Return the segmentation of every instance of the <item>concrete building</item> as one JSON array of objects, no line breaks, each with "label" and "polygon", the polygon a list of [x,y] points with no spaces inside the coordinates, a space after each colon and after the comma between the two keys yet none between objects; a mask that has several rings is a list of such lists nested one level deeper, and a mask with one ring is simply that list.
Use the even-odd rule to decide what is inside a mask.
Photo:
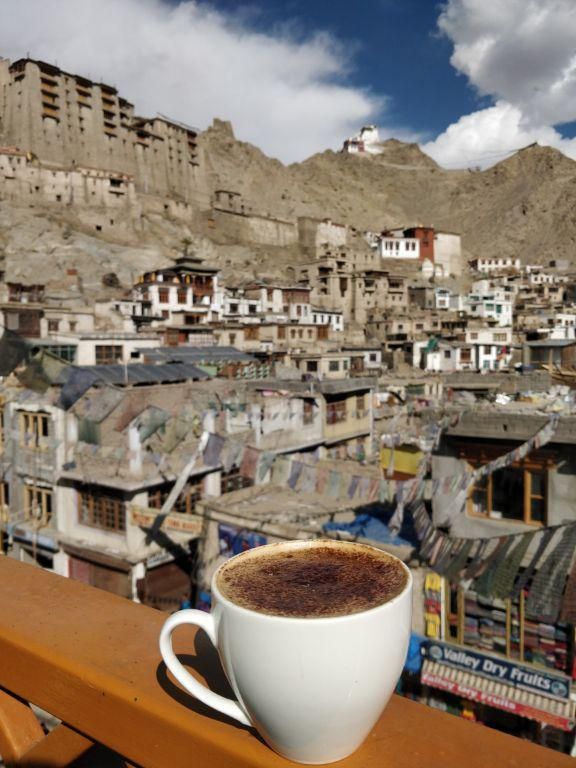
[{"label": "concrete building", "polygon": [[351,323],[365,324],[371,311],[391,307],[404,308],[408,303],[408,278],[402,275],[393,274],[379,266],[380,258],[374,252],[360,253],[349,252],[343,249],[325,251],[316,260],[301,265],[297,268],[298,282],[303,285],[308,285],[312,288],[311,301],[318,308],[343,311],[344,322],[347,326]]},{"label": "concrete building", "polygon": [[311,288],[305,285],[286,285],[270,283],[249,283],[244,286],[244,298],[258,302],[266,321],[271,322],[297,323],[310,324],[312,315],[310,302]]},{"label": "concrete building", "polygon": [[55,332],[50,334],[49,343],[40,345],[43,350],[55,354],[71,363],[81,366],[108,365],[125,365],[141,361],[145,351],[157,347],[160,341],[159,335],[155,333],[88,331],[86,332]]},{"label": "concrete building", "polygon": [[471,350],[471,361],[463,360],[460,356],[460,361],[463,366],[478,370],[494,371],[507,369],[512,359],[512,328],[499,327],[495,329],[470,325],[465,332],[465,343]]},{"label": "concrete building", "polygon": [[500,326],[511,326],[513,318],[513,304],[504,291],[496,290],[492,291],[494,292],[469,294],[468,296],[460,297],[461,310],[471,317],[476,317],[485,320],[494,320]]}]

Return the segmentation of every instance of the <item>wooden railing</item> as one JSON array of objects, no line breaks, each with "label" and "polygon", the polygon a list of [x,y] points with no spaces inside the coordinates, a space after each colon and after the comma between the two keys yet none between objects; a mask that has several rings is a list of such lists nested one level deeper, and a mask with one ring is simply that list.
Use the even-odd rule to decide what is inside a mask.
[{"label": "wooden railing", "polygon": [[[0,754],[8,766],[51,768],[72,765],[112,767],[130,765],[164,768],[286,768],[292,764],[274,753],[251,731],[208,709],[180,689],[167,674],[158,651],[158,635],[166,614],[22,563],[0,556]],[[395,696],[365,744],[354,755],[338,764],[339,768],[484,768],[559,768],[573,765],[571,758]],[[207,681],[215,691],[226,693],[227,684],[212,648],[203,634],[182,627],[175,636],[175,649],[194,674]],[[28,703],[35,704],[63,722],[46,735]]]}]

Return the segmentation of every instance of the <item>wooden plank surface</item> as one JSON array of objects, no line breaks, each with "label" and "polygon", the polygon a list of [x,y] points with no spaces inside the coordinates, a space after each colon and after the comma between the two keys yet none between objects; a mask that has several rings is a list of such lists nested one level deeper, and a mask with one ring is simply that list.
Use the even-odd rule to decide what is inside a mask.
[{"label": "wooden plank surface", "polygon": [[[165,614],[88,586],[6,558],[0,556],[0,685],[55,715],[76,730],[118,752],[133,763],[152,768],[205,768],[278,768],[294,765],[271,751],[252,731],[208,709],[179,688],[167,675],[158,650],[158,637]],[[365,744],[353,756],[337,764],[343,768],[484,768],[489,764],[504,768],[559,768],[573,765],[572,758],[395,696]],[[207,637],[184,626],[175,633],[175,648],[195,675],[208,681],[213,689],[226,694],[227,684]]]}]

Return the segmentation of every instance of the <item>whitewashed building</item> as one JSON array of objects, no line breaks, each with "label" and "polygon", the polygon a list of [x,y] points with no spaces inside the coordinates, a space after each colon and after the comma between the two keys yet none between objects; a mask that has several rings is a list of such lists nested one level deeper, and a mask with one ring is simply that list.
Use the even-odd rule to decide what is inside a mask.
[{"label": "whitewashed building", "polygon": [[389,258],[419,260],[420,258],[420,242],[418,238],[411,238],[388,235],[382,237],[378,244],[378,253],[381,258],[385,259]]},{"label": "whitewashed building", "polygon": [[507,257],[500,257],[496,258],[478,258],[469,262],[471,269],[477,272],[484,273],[490,273],[504,271],[514,271],[519,272],[521,268],[521,261],[519,258]]},{"label": "whitewashed building", "polygon": [[512,358],[512,327],[491,328],[479,327],[469,327],[465,334],[465,344],[471,348],[470,362],[461,360],[462,368],[468,368],[476,370],[504,370],[508,368]]},{"label": "whitewashed building", "polygon": [[201,259],[191,256],[184,256],[176,260],[173,266],[150,271],[141,275],[133,289],[133,300],[142,304],[143,308],[155,317],[161,318],[166,324],[170,324],[176,316],[186,314],[192,322],[208,322],[212,320],[212,314],[218,312],[217,299],[219,269],[204,265]]},{"label": "whitewashed building", "polygon": [[434,298],[435,302],[435,308],[439,310],[450,310],[451,307],[450,302],[452,293],[449,288],[440,287],[435,288],[435,294]]},{"label": "whitewashed building", "polygon": [[344,332],[344,325],[343,312],[340,310],[325,309],[312,307],[312,323],[315,325],[329,325],[333,331],[340,332]]}]

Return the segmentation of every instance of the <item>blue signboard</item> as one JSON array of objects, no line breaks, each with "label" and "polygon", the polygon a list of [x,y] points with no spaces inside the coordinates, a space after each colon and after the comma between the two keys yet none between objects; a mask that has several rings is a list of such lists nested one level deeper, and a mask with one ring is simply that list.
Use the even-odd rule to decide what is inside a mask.
[{"label": "blue signboard", "polygon": [[218,527],[219,545],[220,555],[231,557],[249,549],[267,544],[266,536],[250,531],[243,530],[231,525],[220,523]]},{"label": "blue signboard", "polygon": [[465,648],[434,641],[427,643],[426,656],[436,662],[486,677],[525,690],[568,700],[570,693],[570,684],[568,678],[531,667],[524,666],[499,657],[487,655]]}]

